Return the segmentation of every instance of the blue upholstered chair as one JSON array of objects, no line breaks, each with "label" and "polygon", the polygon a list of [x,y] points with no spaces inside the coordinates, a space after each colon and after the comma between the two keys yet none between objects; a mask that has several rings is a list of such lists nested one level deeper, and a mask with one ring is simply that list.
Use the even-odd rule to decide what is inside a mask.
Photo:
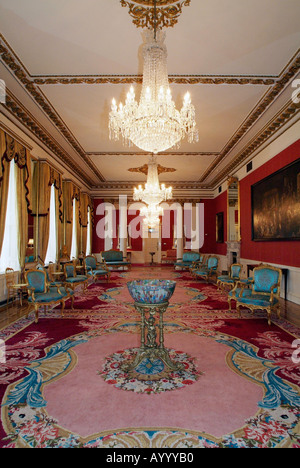
[{"label": "blue upholstered chair", "polygon": [[194,271],[194,274],[195,278],[202,278],[208,281],[213,278],[217,276],[217,271],[219,259],[218,256],[217,256],[212,255],[208,257],[207,264],[202,266],[198,269]]},{"label": "blue upholstered chair", "polygon": [[246,281],[238,281],[233,290],[229,291],[228,296],[229,308],[231,311],[231,301],[236,300],[236,307],[241,317],[240,307],[244,307],[253,310],[266,310],[269,325],[271,325],[271,313],[277,311],[278,318],[280,318],[280,289],[282,273],[281,269],[268,265],[261,265],[253,269],[253,278]]},{"label": "blue upholstered chair", "polygon": [[97,279],[101,278],[106,277],[107,281],[108,282],[110,278],[110,271],[106,264],[104,260],[100,263],[98,263],[96,258],[92,255],[89,255],[84,258],[84,265],[86,273],[88,277],[92,277],[94,281]]},{"label": "blue upholstered chair", "polygon": [[199,261],[193,262],[191,266],[189,268],[191,275],[195,277],[195,272],[201,268],[206,267],[207,267],[207,264],[209,256],[201,254],[200,255]]},{"label": "blue upholstered chair", "polygon": [[62,316],[65,305],[65,301],[71,297],[67,290],[61,290],[59,286],[51,286],[47,280],[47,276],[45,271],[41,269],[36,269],[34,270],[28,270],[25,274],[25,278],[27,283],[28,295],[28,301],[30,306],[30,304],[34,305],[35,313],[35,317],[36,324],[38,321],[38,312],[40,307],[43,307],[46,311],[47,305],[52,307],[56,305],[61,304],[61,310]]},{"label": "blue upholstered chair", "polygon": [[60,291],[64,294],[69,294],[71,301],[71,305],[72,311],[74,308],[74,290],[69,287],[71,286],[67,285],[64,285],[63,276],[64,278],[64,272],[62,271],[55,271],[55,264],[51,263],[50,263],[48,267],[45,271],[47,276],[47,280],[49,283],[50,289],[53,287],[59,287]]},{"label": "blue upholstered chair", "polygon": [[74,292],[75,286],[83,284],[84,286],[84,290],[86,290],[88,283],[88,276],[86,275],[78,275],[76,269],[76,264],[77,263],[73,262],[72,263],[68,263],[64,264],[64,278],[63,282],[66,287],[70,287]]},{"label": "blue upholstered chair", "polygon": [[230,266],[229,273],[229,275],[222,275],[217,277],[217,285],[218,289],[220,288],[225,289],[226,286],[229,286],[231,290],[235,285],[238,280],[240,280],[240,277],[242,269],[242,265],[239,263],[235,263]]},{"label": "blue upholstered chair", "polygon": [[199,262],[200,258],[200,254],[199,252],[195,252],[189,251],[191,252],[184,252],[182,258],[178,258],[174,265],[175,268],[178,267],[182,269],[188,269],[194,265],[196,263],[194,262]]}]

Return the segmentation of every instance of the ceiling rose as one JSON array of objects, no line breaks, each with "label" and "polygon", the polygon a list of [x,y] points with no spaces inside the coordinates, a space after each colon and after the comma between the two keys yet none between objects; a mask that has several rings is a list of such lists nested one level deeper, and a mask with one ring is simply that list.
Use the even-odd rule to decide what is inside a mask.
[{"label": "ceiling rose", "polygon": [[[121,0],[121,6],[129,8],[129,14],[133,18],[133,22],[137,27],[146,28],[154,28],[154,0]],[[181,15],[183,6],[189,6],[191,1],[192,0],[157,0],[157,27],[161,28],[164,27],[173,27],[178,21],[179,16]]]}]

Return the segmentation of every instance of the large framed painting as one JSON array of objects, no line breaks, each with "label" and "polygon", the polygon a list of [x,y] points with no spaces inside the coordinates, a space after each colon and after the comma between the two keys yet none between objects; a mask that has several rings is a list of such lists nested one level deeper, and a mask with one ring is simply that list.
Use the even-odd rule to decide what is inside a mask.
[{"label": "large framed painting", "polygon": [[255,184],[251,186],[252,216],[252,240],[257,241],[290,240],[300,240],[300,157],[296,161]]},{"label": "large framed painting", "polygon": [[216,242],[219,243],[223,243],[224,241],[224,213],[222,212],[216,214]]}]

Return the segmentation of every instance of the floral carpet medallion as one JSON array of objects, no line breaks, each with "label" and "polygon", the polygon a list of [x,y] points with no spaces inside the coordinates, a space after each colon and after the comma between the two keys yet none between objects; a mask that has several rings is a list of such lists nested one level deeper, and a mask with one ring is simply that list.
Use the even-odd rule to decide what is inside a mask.
[{"label": "floral carpet medallion", "polygon": [[[35,324],[33,315],[19,320],[0,331],[0,337],[5,343],[5,361],[0,364],[0,393],[1,409],[0,448],[29,447],[123,448],[138,447],[165,448],[236,447],[245,448],[300,447],[300,366],[292,360],[294,340],[300,337],[300,330],[282,319],[274,318],[270,327],[264,314],[245,313],[240,320],[234,309],[231,313],[226,306],[227,296],[210,284],[193,282],[185,273],[176,277],[178,296],[185,299],[180,307],[171,304],[165,315],[165,341],[172,359],[184,364],[185,370],[177,373],[166,372],[161,361],[144,361],[131,374],[122,372],[122,363],[133,358],[139,345],[139,318],[131,304],[116,300],[110,291],[118,287],[118,298],[126,293],[126,281],[132,277],[122,273],[114,276],[109,284],[91,284],[85,296],[79,290],[75,295],[75,311],[67,308],[63,319],[58,308],[40,316],[39,323]],[[192,295],[187,294],[187,288],[195,290]],[[200,294],[202,299],[198,301],[192,300]],[[170,279],[175,277],[170,269]],[[106,294],[109,300],[101,299]],[[167,276],[167,268],[162,273]]]},{"label": "floral carpet medallion", "polygon": [[132,349],[119,351],[108,357],[102,371],[99,371],[99,375],[101,375],[107,383],[113,385],[117,388],[138,393],[153,394],[180,389],[197,381],[201,373],[197,370],[191,357],[180,351],[168,350],[171,360],[176,363],[180,363],[184,365],[184,371],[177,371],[169,372],[165,365],[160,359],[151,360],[146,357],[134,370],[128,371],[124,371],[121,365],[133,361],[137,353],[138,349]]}]

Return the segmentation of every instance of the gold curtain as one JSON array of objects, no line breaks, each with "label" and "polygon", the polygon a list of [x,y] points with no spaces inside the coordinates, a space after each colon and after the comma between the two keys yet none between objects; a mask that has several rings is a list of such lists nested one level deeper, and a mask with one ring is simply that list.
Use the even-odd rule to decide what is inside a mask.
[{"label": "gold curtain", "polygon": [[28,240],[28,214],[31,210],[31,159],[29,151],[12,137],[0,129],[0,154],[1,158],[0,181],[0,252],[2,247],[5,228],[5,223],[9,181],[9,165],[13,158],[17,167],[16,176],[17,200],[18,222],[18,230],[19,262],[22,269],[24,268],[26,251]]},{"label": "gold curtain", "polygon": [[30,155],[28,150],[16,142],[16,153],[15,160],[19,170],[16,171],[17,202],[18,208],[18,223],[19,257],[19,262],[22,269],[24,269],[26,253],[28,242],[28,213],[30,209],[30,195],[32,182],[31,177],[31,172]]},{"label": "gold curtain", "polygon": [[56,227],[56,246],[57,244],[56,259],[58,260],[60,256],[61,248],[61,241],[63,225],[63,210],[62,187],[62,178],[61,174],[52,168],[50,168],[50,186],[54,184],[55,190],[55,205]]},{"label": "gold curtain", "polygon": [[9,182],[10,162],[5,156],[6,150],[6,146],[5,135],[4,131],[0,130],[0,160],[1,158],[0,165],[0,256],[1,254],[2,246],[4,237],[7,202],[8,194]]},{"label": "gold curtain", "polygon": [[33,188],[34,186],[32,205],[33,205],[32,214],[34,218],[35,256],[36,258],[40,257],[44,262],[46,257],[49,240],[50,220],[50,210],[51,186],[54,185],[55,189],[55,206],[56,228],[56,238],[57,244],[56,259],[58,260],[60,254],[61,242],[61,236],[63,217],[62,182],[61,174],[53,168],[45,161],[37,161],[35,164],[33,178]]},{"label": "gold curtain", "polygon": [[33,178],[32,214],[34,218],[34,250],[36,259],[40,258],[44,262],[46,257],[49,238],[50,204],[51,189],[50,180],[50,167],[46,161],[36,161],[34,165]]}]

